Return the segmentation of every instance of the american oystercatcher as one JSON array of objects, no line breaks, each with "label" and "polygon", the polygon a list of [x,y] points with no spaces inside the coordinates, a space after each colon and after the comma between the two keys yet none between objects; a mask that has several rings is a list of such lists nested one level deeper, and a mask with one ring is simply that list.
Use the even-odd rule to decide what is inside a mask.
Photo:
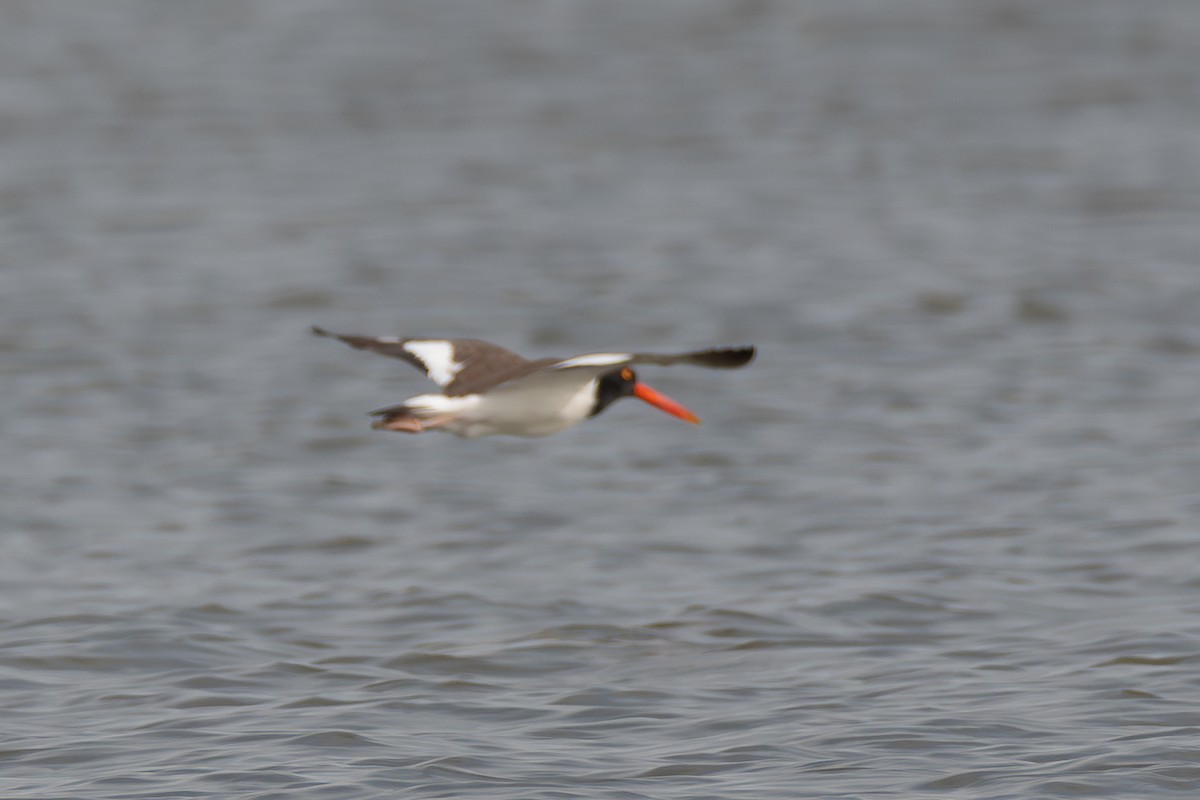
[{"label": "american oystercatcher", "polygon": [[378,418],[372,428],[411,433],[442,429],[467,439],[498,434],[534,437],[556,433],[596,415],[621,397],[632,396],[688,422],[699,423],[699,418],[685,407],[638,381],[632,366],[642,364],[670,365],[679,363],[711,368],[738,368],[750,362],[756,353],[753,347],[718,348],[678,354],[592,353],[565,359],[545,358],[530,361],[500,346],[476,339],[434,339],[340,335],[313,325],[313,334],[337,339],[357,349],[367,350],[408,361],[442,388],[442,393],[413,396],[400,404],[370,412]]}]

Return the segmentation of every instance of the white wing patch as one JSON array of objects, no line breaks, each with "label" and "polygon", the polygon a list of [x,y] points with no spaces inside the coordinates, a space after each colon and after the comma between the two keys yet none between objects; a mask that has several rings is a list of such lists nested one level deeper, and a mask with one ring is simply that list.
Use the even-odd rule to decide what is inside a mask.
[{"label": "white wing patch", "polygon": [[411,353],[425,365],[427,376],[440,386],[445,386],[450,383],[465,364],[454,359],[454,349],[450,342],[442,340],[412,340],[403,345],[404,349]]},{"label": "white wing patch", "polygon": [[563,369],[576,367],[597,366],[614,366],[629,362],[633,358],[633,354],[627,353],[596,353],[578,356],[561,361],[550,366],[554,369]]}]

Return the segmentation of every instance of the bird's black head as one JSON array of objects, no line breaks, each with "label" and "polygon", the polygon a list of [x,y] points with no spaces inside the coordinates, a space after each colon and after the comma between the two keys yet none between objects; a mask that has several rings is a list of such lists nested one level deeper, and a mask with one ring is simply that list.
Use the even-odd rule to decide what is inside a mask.
[{"label": "bird's black head", "polygon": [[698,424],[700,420],[694,413],[670,398],[638,381],[635,372],[626,366],[602,375],[597,382],[596,401],[590,416],[595,416],[620,397],[633,396],[667,413],[694,424]]},{"label": "bird's black head", "polygon": [[621,398],[634,395],[637,379],[635,371],[628,367],[624,367],[605,374],[598,379],[596,394],[596,401],[590,416],[595,416],[615,401]]}]

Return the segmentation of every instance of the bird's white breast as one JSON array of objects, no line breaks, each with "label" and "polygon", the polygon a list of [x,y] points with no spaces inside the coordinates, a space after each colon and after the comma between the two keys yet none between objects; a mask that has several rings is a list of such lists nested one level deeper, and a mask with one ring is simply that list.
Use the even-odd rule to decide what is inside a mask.
[{"label": "bird's white breast", "polygon": [[501,388],[477,397],[478,401],[460,414],[447,428],[460,436],[467,438],[498,434],[535,437],[549,435],[573,426],[588,418],[596,403],[596,379],[566,386],[541,383],[536,387],[519,387],[508,390]]}]

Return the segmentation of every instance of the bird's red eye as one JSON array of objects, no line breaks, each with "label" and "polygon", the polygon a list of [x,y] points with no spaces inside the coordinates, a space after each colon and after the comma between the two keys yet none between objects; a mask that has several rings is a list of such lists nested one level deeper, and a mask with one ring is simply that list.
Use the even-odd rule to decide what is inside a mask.
[{"label": "bird's red eye", "polygon": [[634,373],[632,369],[627,367],[622,369],[620,376],[623,379],[621,380],[630,381],[634,380]]}]

